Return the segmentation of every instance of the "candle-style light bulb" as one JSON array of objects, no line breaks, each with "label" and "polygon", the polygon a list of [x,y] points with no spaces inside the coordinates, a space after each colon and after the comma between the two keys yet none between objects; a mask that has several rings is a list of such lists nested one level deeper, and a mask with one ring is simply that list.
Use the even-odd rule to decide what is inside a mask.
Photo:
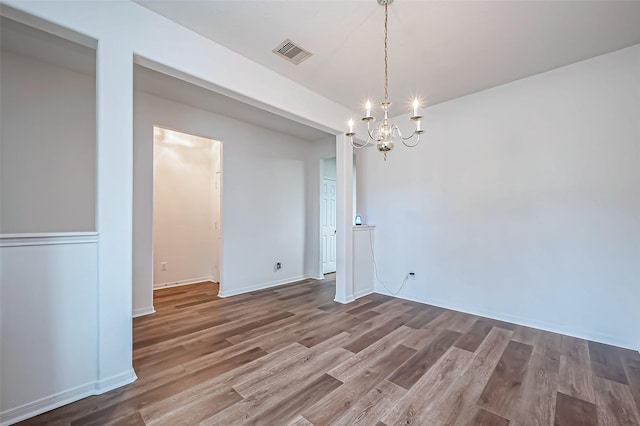
[{"label": "candle-style light bulb", "polygon": [[368,100],[367,99],[366,106],[366,117],[371,117],[371,102]]},{"label": "candle-style light bulb", "polygon": [[415,98],[413,102],[413,116],[415,117],[419,115],[418,112],[419,106],[420,106],[419,102],[417,98]]},{"label": "candle-style light bulb", "polygon": [[353,133],[354,122],[353,119],[350,119],[348,125],[349,123],[349,133]]}]

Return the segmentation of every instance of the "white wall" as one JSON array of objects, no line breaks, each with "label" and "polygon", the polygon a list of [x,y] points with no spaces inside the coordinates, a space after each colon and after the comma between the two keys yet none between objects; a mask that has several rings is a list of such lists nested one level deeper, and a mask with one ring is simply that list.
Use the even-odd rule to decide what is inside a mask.
[{"label": "white wall", "polygon": [[359,298],[375,292],[375,287],[374,268],[373,257],[371,249],[371,243],[374,239],[375,227],[364,225],[353,225],[353,279],[354,297]]},{"label": "white wall", "polygon": [[[42,411],[53,408],[62,401],[71,401],[95,391],[97,371],[96,357],[97,351],[97,288],[95,279],[97,274],[97,238],[94,234],[70,237],[37,237],[0,240],[0,373],[0,408],[3,422],[11,418],[23,418],[34,410]],[[36,404],[22,408],[24,404],[32,401]]]},{"label": "white wall", "polygon": [[[631,348],[640,348],[640,161],[640,45],[635,46],[425,109],[423,143],[412,150],[401,146],[389,154],[387,163],[377,150],[363,150],[360,159],[365,176],[359,181],[366,194],[366,210],[370,223],[376,225],[375,251],[380,275],[390,289],[396,290],[409,270],[416,272],[418,279],[409,281],[399,296]],[[396,121],[409,123],[404,115]]]},{"label": "white wall", "polygon": [[330,158],[324,159],[322,165],[322,174],[323,178],[326,178],[335,180],[336,178],[336,160],[335,156]]},{"label": "white wall", "polygon": [[221,278],[222,262],[221,253],[222,255],[222,188],[223,182],[222,171],[222,146],[220,142],[216,141],[214,150],[213,161],[213,169],[214,175],[212,184],[211,201],[213,236],[210,242],[213,260],[212,263],[211,277],[212,281],[219,283]]},{"label": "white wall", "polygon": [[3,50],[0,65],[0,82],[2,95],[0,99],[0,151],[0,233],[11,234],[17,233],[95,231],[95,163],[96,143],[95,76],[87,75],[31,58]]},{"label": "white wall", "polygon": [[97,374],[97,236],[95,230],[96,140],[95,77],[2,49],[0,63],[0,152],[0,206],[0,422],[27,416],[34,410],[42,411],[95,391]]},{"label": "white wall", "polygon": [[[213,243],[219,240],[219,230],[214,222],[215,210],[220,208],[220,199],[214,197],[215,176],[219,166],[220,142],[213,140],[160,128],[156,128],[154,138],[153,167],[153,232],[154,286],[158,287],[174,284],[199,282],[213,280],[214,273],[219,267]],[[165,268],[161,267],[166,261]]]},{"label": "white wall", "polygon": [[[368,146],[364,149],[354,149],[356,182],[355,195],[356,200],[353,214],[362,216],[363,224],[369,224],[369,219],[367,209],[367,195],[363,187],[363,182],[360,181],[358,177],[364,176],[366,171],[366,158],[368,157],[364,152],[371,151],[377,151],[375,146]],[[373,155],[374,159],[377,156]]]},{"label": "white wall", "polygon": [[[96,71],[97,189],[97,229],[99,233],[97,256],[97,278],[87,283],[97,285],[97,370],[95,388],[74,394],[73,400],[132,382],[136,378],[132,368],[132,282],[135,278],[133,264],[147,261],[133,255],[133,105],[133,69],[134,51],[138,59],[163,70],[173,70],[232,97],[328,131],[340,132],[346,119],[353,114],[345,108],[247,59],[132,2],[72,2],[64,1],[26,2],[19,0],[4,0],[0,6],[1,13],[13,19],[83,43],[90,42],[98,46]],[[22,400],[17,403],[26,417],[42,411],[38,401]],[[69,402],[60,395],[80,388],[82,384],[50,395],[51,407]],[[16,421],[11,407],[2,406],[1,421]],[[62,356],[72,358],[76,349],[68,346]],[[41,384],[37,376],[27,384],[35,389]],[[350,252],[346,251],[343,262],[350,263]],[[143,194],[134,203],[146,202]],[[76,298],[76,303],[89,302],[84,299]]]},{"label": "white wall", "polygon": [[[319,227],[318,219],[306,216],[311,200],[317,198],[306,192],[309,186],[319,187],[319,171],[316,166],[315,178],[309,168],[314,163],[319,164],[321,156],[336,146],[326,142],[313,143],[135,90],[134,103],[134,201],[134,312],[148,312],[152,309],[151,272],[153,261],[150,240],[152,236],[152,176],[153,126],[159,126],[221,141],[223,148],[223,180],[222,223],[223,233],[221,294],[228,295],[276,284],[317,276],[311,261],[307,262],[308,253],[317,253],[317,248],[306,237],[308,227],[317,231]],[[284,268],[276,272],[274,267],[279,260]]]}]

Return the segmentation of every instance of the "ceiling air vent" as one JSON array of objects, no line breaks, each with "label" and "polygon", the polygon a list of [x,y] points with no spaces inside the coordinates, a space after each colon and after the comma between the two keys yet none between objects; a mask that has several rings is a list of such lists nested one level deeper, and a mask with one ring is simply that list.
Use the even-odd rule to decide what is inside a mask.
[{"label": "ceiling air vent", "polygon": [[287,38],[286,40],[279,44],[272,52],[280,56],[281,56],[297,65],[312,55],[311,53],[296,44]]}]

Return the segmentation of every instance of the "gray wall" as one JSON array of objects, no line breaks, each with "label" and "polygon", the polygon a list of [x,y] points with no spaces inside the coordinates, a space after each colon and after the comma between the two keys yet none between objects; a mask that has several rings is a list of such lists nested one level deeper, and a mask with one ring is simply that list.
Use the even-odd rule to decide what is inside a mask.
[{"label": "gray wall", "polygon": [[0,159],[0,233],[23,233],[95,231],[95,159],[96,155],[95,98],[95,77],[73,71],[31,58],[3,50],[0,65],[1,102],[0,109],[1,132]]}]

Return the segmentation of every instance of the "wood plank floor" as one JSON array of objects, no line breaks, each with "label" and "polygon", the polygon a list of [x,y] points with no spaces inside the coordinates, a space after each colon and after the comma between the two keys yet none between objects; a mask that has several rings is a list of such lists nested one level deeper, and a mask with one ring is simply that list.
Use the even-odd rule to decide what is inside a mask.
[{"label": "wood plank floor", "polygon": [[344,306],[334,302],[335,282],[330,277],[321,282],[309,281],[224,299],[217,298],[218,287],[210,282],[155,291],[156,314],[134,320],[134,366],[139,378],[135,383],[99,396],[88,398],[22,422],[26,425],[172,425],[185,424],[230,425],[252,424],[267,425],[399,425],[640,425],[640,354],[632,351],[376,294]]}]

